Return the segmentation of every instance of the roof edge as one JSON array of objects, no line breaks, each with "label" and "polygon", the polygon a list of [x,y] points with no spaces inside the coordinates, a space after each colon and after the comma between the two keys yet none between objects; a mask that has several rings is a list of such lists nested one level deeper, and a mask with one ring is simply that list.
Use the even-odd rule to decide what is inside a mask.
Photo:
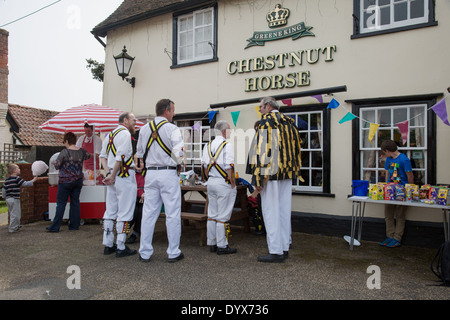
[{"label": "roof edge", "polygon": [[164,7],[153,10],[115,22],[110,23],[103,26],[98,27],[94,27],[90,32],[96,37],[101,37],[103,38],[107,36],[108,31],[121,27],[134,23],[165,14],[180,10],[188,9],[188,8],[197,6],[203,4],[212,4],[217,2],[217,0],[194,0],[180,3],[175,3],[168,5]]}]

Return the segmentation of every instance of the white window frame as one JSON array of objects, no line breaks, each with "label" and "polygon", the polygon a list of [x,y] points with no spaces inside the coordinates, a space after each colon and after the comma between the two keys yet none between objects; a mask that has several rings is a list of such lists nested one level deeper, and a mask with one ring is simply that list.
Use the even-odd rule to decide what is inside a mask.
[{"label": "white window frame", "polygon": [[[214,52],[212,46],[208,44],[210,43],[214,44],[215,22],[214,24],[215,19],[214,15],[215,13],[214,7],[206,8],[206,9],[194,11],[188,14],[182,15],[177,17],[178,22],[177,39],[177,64],[185,64],[200,61],[212,59],[214,58]],[[198,14],[203,14],[207,12],[211,12],[211,16],[210,23],[206,24],[196,25],[196,18]],[[209,37],[202,39],[196,39],[197,35],[196,31],[210,27],[210,32]],[[181,30],[182,20],[192,19],[192,28],[184,30]],[[182,48],[186,48],[191,46],[191,57],[183,59],[181,56]],[[200,44],[205,45],[211,50],[206,50],[206,54],[202,52],[197,54],[196,49],[196,45]],[[187,34],[187,33],[191,32],[191,35],[188,40],[193,40],[188,43],[182,43],[181,38],[183,34]]]},{"label": "white window frame", "polygon": [[[420,24],[429,23],[429,0],[390,0],[388,4],[384,4],[384,2],[379,5],[381,0],[370,0],[375,4],[370,5],[366,8],[364,7],[367,1],[368,0],[360,0],[360,33],[362,34],[398,28],[411,26]],[[415,1],[423,1],[424,12],[423,17],[411,18],[411,3]],[[395,9],[402,4],[407,4],[407,19],[400,21],[395,21]],[[389,9],[390,15],[390,23],[388,24],[381,25],[381,10]],[[370,26],[365,26],[370,21],[364,21],[371,19]],[[370,14],[369,15],[366,20],[366,14]]]},{"label": "white window frame", "polygon": [[[324,137],[323,128],[323,123],[324,117],[323,110],[316,110],[312,111],[290,112],[283,113],[287,116],[295,117],[295,123],[298,123],[297,117],[304,115],[308,115],[308,124],[312,123],[310,122],[311,114],[320,114],[321,119],[322,123],[322,127],[317,129],[311,129],[310,124],[307,130],[299,129],[299,134],[306,133],[310,138],[312,133],[317,133],[320,138],[320,148],[311,148],[311,138],[306,142],[302,140],[302,146],[301,153],[308,152],[309,154],[309,166],[307,167],[305,166],[304,161],[302,163],[301,172],[308,171],[309,173],[309,181],[306,181],[305,177],[303,176],[307,185],[300,185],[300,182],[298,178],[293,183],[292,187],[294,191],[319,192],[317,193],[323,192],[324,162],[324,146],[323,135]],[[312,152],[322,152],[322,167],[312,167]],[[313,186],[312,179],[312,171],[318,171],[318,170],[322,171],[322,186]]]},{"label": "white window frame", "polygon": [[[375,135],[371,143],[367,140],[370,128],[370,123],[377,123],[380,111],[389,109],[391,113],[390,117],[391,123],[380,125],[379,130],[390,131],[390,139],[395,141],[394,135],[400,133],[397,124],[398,121],[394,118],[394,112],[398,109],[407,109],[406,120],[409,120],[409,130],[406,144],[398,147],[398,150],[406,155],[411,160],[415,157],[414,152],[422,152],[422,158],[424,162],[422,168],[413,168],[413,173],[423,172],[424,182],[426,184],[428,180],[427,167],[428,169],[428,150],[427,129],[428,117],[426,104],[405,104],[407,105],[385,106],[365,107],[360,109],[359,114],[360,127],[359,138],[360,164],[360,177],[364,180],[369,180],[365,174],[367,172],[376,172],[375,177],[376,181],[371,181],[371,183],[386,182],[386,181],[379,181],[380,173],[385,171],[384,164],[384,160],[382,165],[379,159],[381,154],[380,146],[382,141],[379,141],[379,131]],[[423,145],[414,147],[410,145],[410,138],[411,130],[423,129]],[[364,151],[373,151],[375,159],[375,167],[364,167]],[[423,108],[423,112],[417,115],[411,115],[411,108]],[[364,113],[374,111],[374,119],[365,119]],[[415,123],[414,118],[422,117],[421,124]]]},{"label": "white window frame", "polygon": [[199,131],[191,126],[178,127],[181,132],[184,143],[185,162],[186,166],[186,171],[193,170],[197,169],[197,171],[201,172],[201,163],[202,153],[205,146],[210,140],[213,132],[209,126],[201,126]]}]

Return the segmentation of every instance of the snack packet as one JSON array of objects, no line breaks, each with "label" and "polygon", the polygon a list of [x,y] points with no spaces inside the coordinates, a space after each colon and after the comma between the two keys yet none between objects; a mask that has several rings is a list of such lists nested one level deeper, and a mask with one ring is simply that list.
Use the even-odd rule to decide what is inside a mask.
[{"label": "snack packet", "polygon": [[437,199],[437,204],[442,205],[447,205],[448,188],[440,188],[438,192]]},{"label": "snack packet", "polygon": [[395,200],[395,184],[393,184],[389,183],[384,186],[384,200]]},{"label": "snack packet", "polygon": [[406,199],[406,191],[405,186],[401,185],[395,185],[395,200],[398,201],[405,201]]}]

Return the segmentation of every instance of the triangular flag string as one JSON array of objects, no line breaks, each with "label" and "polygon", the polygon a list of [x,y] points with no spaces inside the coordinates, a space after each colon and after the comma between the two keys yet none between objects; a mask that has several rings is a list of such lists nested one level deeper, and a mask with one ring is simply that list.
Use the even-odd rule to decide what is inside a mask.
[{"label": "triangular flag string", "polygon": [[[446,105],[445,101],[450,95],[450,93],[445,94],[443,99],[426,110],[426,111],[433,110],[441,119],[444,123],[450,126],[450,122],[449,122],[446,109]],[[348,112],[344,118],[352,118],[351,120],[356,118],[360,120],[369,124],[370,126],[373,122],[364,119],[356,115],[351,112],[345,107],[341,105],[338,101],[333,98],[327,107],[327,109],[335,109],[341,107]],[[423,115],[425,111],[414,116],[407,120],[395,124],[393,125],[398,125],[398,124],[406,121],[410,122],[410,121]],[[385,125],[391,125],[390,123]],[[348,115],[352,114],[353,116]],[[381,124],[377,124],[380,126]],[[348,121],[350,120],[345,120]]]}]

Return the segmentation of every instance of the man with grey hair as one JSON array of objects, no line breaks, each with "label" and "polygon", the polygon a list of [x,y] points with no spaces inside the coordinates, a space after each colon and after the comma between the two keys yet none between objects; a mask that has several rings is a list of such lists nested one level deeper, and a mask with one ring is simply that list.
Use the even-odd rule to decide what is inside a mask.
[{"label": "man with grey hair", "polygon": [[238,251],[234,248],[230,248],[227,241],[225,224],[229,221],[234,206],[236,195],[236,189],[234,173],[234,148],[232,144],[226,141],[230,136],[230,126],[228,122],[221,120],[215,126],[215,139],[207,144],[203,150],[202,161],[202,170],[208,178],[207,190],[208,194],[208,210],[207,233],[207,244],[210,248],[210,252],[217,252],[218,255],[227,254],[232,254]]},{"label": "man with grey hair", "polygon": [[266,97],[261,100],[259,109],[262,115],[259,126],[249,151],[249,160],[247,173],[252,174],[252,183],[261,194],[261,198],[263,217],[266,230],[269,255],[259,256],[257,260],[261,262],[283,262],[288,256],[291,234],[291,212],[292,190],[292,179],[298,178],[302,181],[300,174],[301,160],[300,154],[301,146],[301,140],[293,119],[280,113],[278,104],[274,98]]}]

